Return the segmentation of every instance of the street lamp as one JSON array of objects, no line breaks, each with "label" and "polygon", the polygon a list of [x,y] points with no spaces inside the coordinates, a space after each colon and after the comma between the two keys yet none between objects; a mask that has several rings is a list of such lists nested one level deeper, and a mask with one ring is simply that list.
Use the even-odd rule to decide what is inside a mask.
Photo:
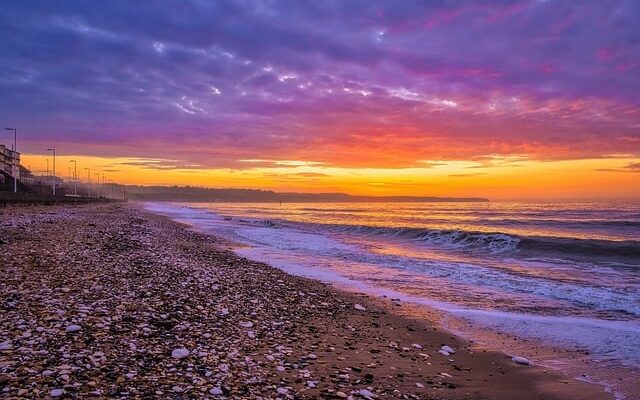
[{"label": "street lamp", "polygon": [[53,154],[53,165],[52,169],[53,179],[53,186],[52,184],[53,196],[57,195],[56,194],[56,183],[55,178],[56,180],[55,171],[56,171],[55,166],[56,151],[55,148],[50,148],[46,150],[49,151],[51,151]]},{"label": "street lamp", "polygon": [[87,170],[88,182],[88,197],[91,197],[91,173],[90,168],[86,167],[83,169]]},{"label": "street lamp", "polygon": [[74,163],[74,196],[78,195],[77,194],[77,161],[75,160],[70,160],[71,163]]},{"label": "street lamp", "polygon": [[97,176],[97,180],[96,197],[100,198],[100,174],[96,172],[96,173],[93,174]]},{"label": "street lamp", "polygon": [[[5,128],[5,130],[9,131],[13,131],[14,135],[14,143],[13,150],[15,153],[16,160],[17,158],[17,129],[18,128],[15,127],[11,128]],[[18,192],[17,191],[17,171],[13,170],[14,180],[14,193]],[[19,166],[16,167],[19,168]]]}]

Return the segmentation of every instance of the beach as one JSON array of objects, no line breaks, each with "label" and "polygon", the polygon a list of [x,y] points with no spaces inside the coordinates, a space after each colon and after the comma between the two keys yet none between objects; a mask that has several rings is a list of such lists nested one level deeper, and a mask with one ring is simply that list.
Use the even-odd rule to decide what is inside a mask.
[{"label": "beach", "polygon": [[602,387],[570,379],[556,371],[514,362],[511,354],[495,352],[455,336],[426,319],[408,317],[405,304],[344,291],[318,281],[290,275],[281,270],[235,254],[230,243],[142,209],[141,205],[106,204],[96,205],[4,208],[1,212],[0,239],[0,300],[0,382],[2,398],[93,397],[167,398],[383,398],[472,399],[611,399]]}]

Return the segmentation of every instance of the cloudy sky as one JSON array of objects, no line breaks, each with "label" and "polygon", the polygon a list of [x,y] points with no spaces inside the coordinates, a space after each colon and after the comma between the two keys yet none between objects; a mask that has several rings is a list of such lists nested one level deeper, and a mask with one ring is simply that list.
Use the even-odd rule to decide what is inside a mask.
[{"label": "cloudy sky", "polygon": [[[610,190],[629,198],[628,184],[640,183],[640,4],[636,1],[340,1],[0,1],[0,122],[19,128],[20,148],[27,160],[42,169],[44,148],[54,146],[63,154],[114,174],[114,180],[151,184],[184,183],[212,186],[249,186],[286,190],[437,194],[527,195],[518,181],[561,169],[568,180],[589,179],[596,183],[582,193],[588,197]],[[563,197],[561,183],[549,186],[549,192]]]}]

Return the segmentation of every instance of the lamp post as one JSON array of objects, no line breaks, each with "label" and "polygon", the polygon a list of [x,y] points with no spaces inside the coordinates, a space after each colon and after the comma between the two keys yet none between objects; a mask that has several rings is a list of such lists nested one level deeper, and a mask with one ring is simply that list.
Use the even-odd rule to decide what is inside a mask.
[{"label": "lamp post", "polygon": [[91,197],[91,173],[90,168],[86,167],[85,170],[87,170],[88,182],[88,197]]},{"label": "lamp post", "polygon": [[77,160],[70,160],[71,163],[74,163],[74,196],[77,196]]},{"label": "lamp post", "polygon": [[97,176],[97,180],[96,197],[100,198],[100,174],[96,172],[96,173],[93,174]]},{"label": "lamp post", "polygon": [[[14,127],[12,128],[5,128],[5,130],[9,131],[13,131],[14,135],[14,142],[13,151],[16,153],[14,154],[17,160],[17,129],[18,128]],[[14,193],[18,192],[17,191],[17,171],[13,170],[14,180]],[[15,167],[19,168],[19,165]]]},{"label": "lamp post", "polygon": [[55,148],[50,148],[46,150],[49,151],[51,151],[53,154],[53,164],[52,168],[53,180],[52,191],[54,197],[56,194],[56,183],[55,179],[56,179],[55,173],[56,169],[55,168],[56,152]]}]

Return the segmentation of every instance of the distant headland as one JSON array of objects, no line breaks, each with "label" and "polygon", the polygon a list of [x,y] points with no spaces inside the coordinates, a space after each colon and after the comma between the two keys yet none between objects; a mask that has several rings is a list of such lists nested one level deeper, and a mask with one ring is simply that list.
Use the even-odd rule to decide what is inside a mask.
[{"label": "distant headland", "polygon": [[312,202],[489,202],[488,198],[474,197],[436,197],[414,196],[363,196],[340,193],[302,193],[280,192],[252,189],[232,189],[228,188],[222,189],[206,188],[186,186],[127,186],[128,197],[133,200],[158,201],[203,202],[281,202],[285,203]]}]

